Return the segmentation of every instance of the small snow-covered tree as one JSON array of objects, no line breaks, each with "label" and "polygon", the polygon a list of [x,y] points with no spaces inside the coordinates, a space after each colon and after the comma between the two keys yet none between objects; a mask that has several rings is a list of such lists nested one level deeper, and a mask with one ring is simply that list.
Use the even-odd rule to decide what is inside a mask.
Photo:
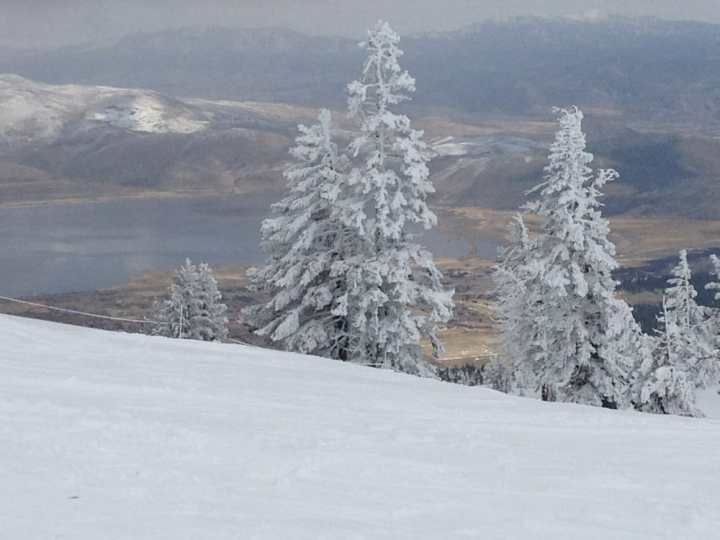
[{"label": "small snow-covered tree", "polygon": [[190,336],[190,319],[195,310],[195,287],[198,280],[197,267],[187,258],[185,263],[175,271],[173,282],[170,288],[170,297],[157,305],[155,318],[158,323],[155,329],[155,334],[184,339]]},{"label": "small snow-covered tree", "polygon": [[437,221],[426,200],[435,190],[429,178],[429,152],[421,131],[413,129],[409,118],[394,111],[393,107],[409,99],[409,94],[415,90],[415,80],[398,64],[403,52],[398,48],[399,38],[387,23],[380,22],[368,34],[368,41],[361,45],[368,51],[361,77],[348,86],[350,115],[360,123],[360,134],[350,144],[351,157],[363,163],[353,168],[348,178],[354,195],[343,208],[344,222],[356,231],[352,260],[348,260],[348,281],[347,314],[354,337],[352,359],[362,363],[414,373],[426,371],[419,340],[429,338],[435,352],[443,349],[437,334],[438,325],[449,320],[453,312],[452,291],[444,290],[441,283],[442,275],[436,267],[430,253],[414,241],[414,229],[431,229]]},{"label": "small snow-covered tree", "polygon": [[[707,376],[708,384],[720,384],[720,310],[716,307],[711,307],[706,310],[707,319],[705,335],[707,339],[712,353],[712,357]],[[715,255],[711,255],[711,262],[713,269],[711,273],[713,279],[706,285],[706,289],[714,292],[714,300],[716,304],[720,303],[720,259]]]},{"label": "small snow-covered tree", "polygon": [[274,215],[263,222],[261,231],[263,246],[271,258],[264,267],[253,271],[251,277],[254,286],[271,294],[271,299],[264,304],[245,310],[246,321],[261,335],[267,335],[274,341],[282,342],[288,350],[345,360],[349,359],[351,345],[346,313],[347,292],[346,288],[347,258],[355,232],[343,224],[340,213],[346,209],[343,199],[346,194],[345,160],[340,156],[332,137],[331,113],[324,109],[319,116],[319,122],[311,127],[299,126],[300,134],[291,153],[296,162],[284,173],[289,185],[289,195],[271,208]]},{"label": "small snow-covered tree", "polygon": [[530,303],[526,284],[531,272],[530,268],[533,245],[522,215],[518,213],[511,221],[509,227],[509,245],[500,250],[498,262],[493,269],[494,293],[496,297],[495,310],[495,322],[500,334],[502,351],[505,364],[510,372],[512,381],[510,385],[514,391],[522,395],[537,396],[538,389],[532,370],[533,340],[528,339],[529,334],[537,329],[531,313],[533,307]]},{"label": "small snow-covered tree", "polygon": [[204,263],[199,266],[194,265],[190,259],[186,259],[185,264],[176,270],[169,297],[156,307],[156,319],[158,323],[154,334],[184,339],[193,339],[207,341],[221,341],[227,337],[227,307],[221,302],[222,297],[210,267]]},{"label": "small snow-covered tree", "polygon": [[666,328],[671,328],[672,332],[666,334],[669,340],[667,346],[674,358],[674,365],[681,370],[698,386],[704,387],[713,375],[715,359],[707,322],[707,310],[696,303],[697,292],[692,284],[692,273],[688,263],[686,250],[679,252],[679,263],[674,267],[665,292],[665,309],[660,322]]},{"label": "small snow-covered tree", "polygon": [[197,312],[191,319],[190,338],[206,341],[222,341],[226,339],[228,334],[227,327],[228,322],[227,315],[227,307],[222,301],[222,295],[218,288],[218,284],[211,267],[206,263],[201,263],[198,267],[198,280],[195,295],[197,306]]},{"label": "small snow-covered tree", "polygon": [[618,175],[614,170],[601,170],[594,174],[590,166],[594,156],[585,151],[586,143],[582,127],[583,113],[576,108],[560,111],[560,128],[552,145],[544,181],[533,190],[539,198],[527,206],[528,210],[536,213],[541,219],[541,230],[529,264],[530,274],[525,281],[528,299],[531,330],[525,335],[516,338],[529,340],[531,369],[543,395],[548,398],[615,408],[629,406],[631,398],[631,375],[642,349],[642,335],[629,306],[614,293],[617,285],[611,274],[617,267],[614,244],[608,239],[609,224],[601,215],[599,199],[605,184],[616,179]]},{"label": "small snow-covered tree", "polygon": [[655,348],[652,355],[646,356],[640,365],[636,382],[635,401],[635,406],[639,411],[661,414],[669,414],[687,416],[699,416],[700,414],[695,405],[695,385],[685,370],[684,360],[678,356],[678,350],[677,346],[679,330],[675,317],[671,316],[668,307],[668,300],[663,298],[663,311],[658,318],[659,328]]},{"label": "small snow-covered tree", "polygon": [[714,291],[714,299],[716,302],[720,302],[720,258],[713,254],[710,258],[713,270],[712,270],[711,274],[715,278],[706,285],[706,289],[709,290]]}]

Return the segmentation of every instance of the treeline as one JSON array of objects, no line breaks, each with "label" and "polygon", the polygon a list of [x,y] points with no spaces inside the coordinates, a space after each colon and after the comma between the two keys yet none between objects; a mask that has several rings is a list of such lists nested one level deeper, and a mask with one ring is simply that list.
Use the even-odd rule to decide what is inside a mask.
[{"label": "treeline", "polygon": [[[357,134],[345,148],[339,147],[330,112],[323,109],[315,125],[302,127],[291,151],[295,163],[285,172],[289,190],[262,225],[262,244],[269,257],[265,265],[249,272],[254,290],[267,294],[269,301],[244,309],[245,321],[255,332],[293,351],[468,384],[484,383],[502,391],[544,399],[668,414],[701,415],[695,404],[695,391],[720,380],[720,310],[699,306],[684,250],[666,291],[656,333],[643,332],[627,302],[618,293],[613,273],[619,268],[608,222],[602,215],[601,196],[606,185],[620,176],[612,169],[593,170],[582,127],[583,113],[576,108],[558,110],[560,124],[543,178],[531,192],[532,198],[510,224],[510,239],[494,269],[497,326],[501,337],[501,355],[484,368],[444,369],[426,359],[420,341],[428,340],[437,359],[443,349],[437,330],[454,315],[453,292],[445,289],[432,255],[417,242],[417,231],[434,227],[438,221],[427,202],[434,189],[429,177],[430,149],[406,115],[398,113],[398,105],[410,99],[416,82],[400,65],[399,36],[385,23],[379,22],[362,45],[367,55],[359,78],[347,85],[349,117],[356,122]],[[213,340],[226,337],[226,310],[207,264],[196,267],[188,261],[178,272],[169,298],[158,309],[158,333],[174,337]],[[712,257],[717,280],[707,285],[720,301],[720,261]],[[539,231],[532,235],[524,223],[527,213],[539,217]]]},{"label": "treeline", "polygon": [[[494,273],[498,303],[498,322],[510,391],[547,400],[569,401],[613,408],[633,407],[648,412],[699,416],[695,403],[695,390],[717,382],[720,377],[720,310],[698,306],[686,252],[682,251],[665,293],[658,331],[651,335],[644,333],[633,317],[631,307],[616,293],[617,283],[611,276],[618,266],[607,220],[602,217],[600,198],[605,185],[619,176],[615,170],[591,170],[593,156],[587,152],[582,126],[583,114],[578,109],[560,110],[560,128],[552,146],[544,180],[531,192],[538,196],[522,210],[540,217],[539,233],[531,238],[522,213],[517,215],[510,228],[510,245],[503,250]],[[708,288],[720,291],[719,283],[709,283]],[[717,257],[712,258],[717,274],[720,270]]]}]

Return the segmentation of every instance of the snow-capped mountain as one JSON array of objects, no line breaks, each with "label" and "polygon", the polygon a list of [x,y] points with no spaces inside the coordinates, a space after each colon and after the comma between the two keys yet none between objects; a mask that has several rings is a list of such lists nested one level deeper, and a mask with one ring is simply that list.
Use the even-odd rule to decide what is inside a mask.
[{"label": "snow-capped mountain", "polygon": [[77,129],[90,129],[99,125],[104,125],[134,132],[147,133],[175,133],[188,134],[206,129],[210,120],[203,112],[178,100],[164,96],[152,91],[95,86],[67,85],[51,85],[32,81],[16,75],[0,75],[0,136],[10,141],[32,141],[54,139],[71,126]]},{"label": "snow-capped mountain", "polygon": [[151,90],[117,88],[105,86],[54,85],[37,82],[15,75],[0,75],[0,186],[7,184],[0,197],[0,202],[20,200],[111,195],[118,189],[200,190],[213,191],[239,188],[245,191],[275,190],[283,178],[278,170],[287,159],[287,149],[298,122],[311,120],[318,112],[297,106],[267,103],[173,98]]},{"label": "snow-capped mountain", "polygon": [[509,396],[485,389],[444,383],[318,358],[247,347],[104,332],[0,315],[0,535],[4,538],[71,538],[75,539],[184,538],[402,539],[455,538],[583,540],[685,538],[717,538],[720,473],[720,421],[682,418],[541,402]]}]

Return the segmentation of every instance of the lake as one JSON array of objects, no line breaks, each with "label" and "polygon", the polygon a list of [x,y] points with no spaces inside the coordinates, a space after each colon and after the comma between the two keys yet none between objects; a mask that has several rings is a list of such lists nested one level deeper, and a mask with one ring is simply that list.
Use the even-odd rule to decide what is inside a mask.
[{"label": "lake", "polygon": [[[17,297],[93,290],[126,283],[131,276],[148,271],[169,270],[178,267],[187,256],[196,261],[206,261],[213,266],[236,264],[258,264],[265,258],[259,246],[259,227],[273,200],[265,196],[234,195],[225,197],[183,198],[152,200],[125,200],[103,203],[62,204],[34,207],[0,209],[0,236],[4,248],[0,253],[0,295]],[[462,257],[472,252],[470,242],[439,230],[424,233],[421,242],[437,256]],[[498,245],[492,240],[476,239],[476,251],[480,256],[494,257]]]}]

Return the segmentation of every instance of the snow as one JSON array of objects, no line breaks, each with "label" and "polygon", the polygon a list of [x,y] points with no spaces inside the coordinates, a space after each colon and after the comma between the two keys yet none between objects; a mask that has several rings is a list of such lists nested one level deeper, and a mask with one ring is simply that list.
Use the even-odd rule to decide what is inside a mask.
[{"label": "snow", "polygon": [[460,386],[316,358],[239,346],[103,332],[0,315],[0,538],[69,539],[383,538],[584,539],[686,539],[715,537],[720,523],[720,453],[720,421],[611,411],[569,404],[549,404],[500,394],[487,389]]},{"label": "snow", "polygon": [[137,93],[129,96],[120,96],[103,105],[100,111],[87,113],[89,119],[132,131],[150,133],[171,133],[188,134],[203,130],[207,126],[208,122],[194,118],[189,114],[175,114],[158,95]]},{"label": "snow", "polygon": [[697,392],[696,403],[698,408],[709,418],[720,419],[720,385],[714,385],[704,389],[698,389]]},{"label": "snow", "polygon": [[455,138],[451,136],[438,140],[431,146],[437,157],[456,157],[468,155],[468,151],[467,147],[469,143],[463,142],[455,142]]},{"label": "snow", "polygon": [[30,141],[40,139],[53,139],[59,137],[65,128],[72,125],[90,127],[99,123],[130,131],[148,133],[173,133],[188,134],[206,129],[209,123],[202,112],[185,103],[150,91],[99,86],[63,85],[53,85],[36,82],[14,75],[0,75],[0,137],[10,140]]}]

